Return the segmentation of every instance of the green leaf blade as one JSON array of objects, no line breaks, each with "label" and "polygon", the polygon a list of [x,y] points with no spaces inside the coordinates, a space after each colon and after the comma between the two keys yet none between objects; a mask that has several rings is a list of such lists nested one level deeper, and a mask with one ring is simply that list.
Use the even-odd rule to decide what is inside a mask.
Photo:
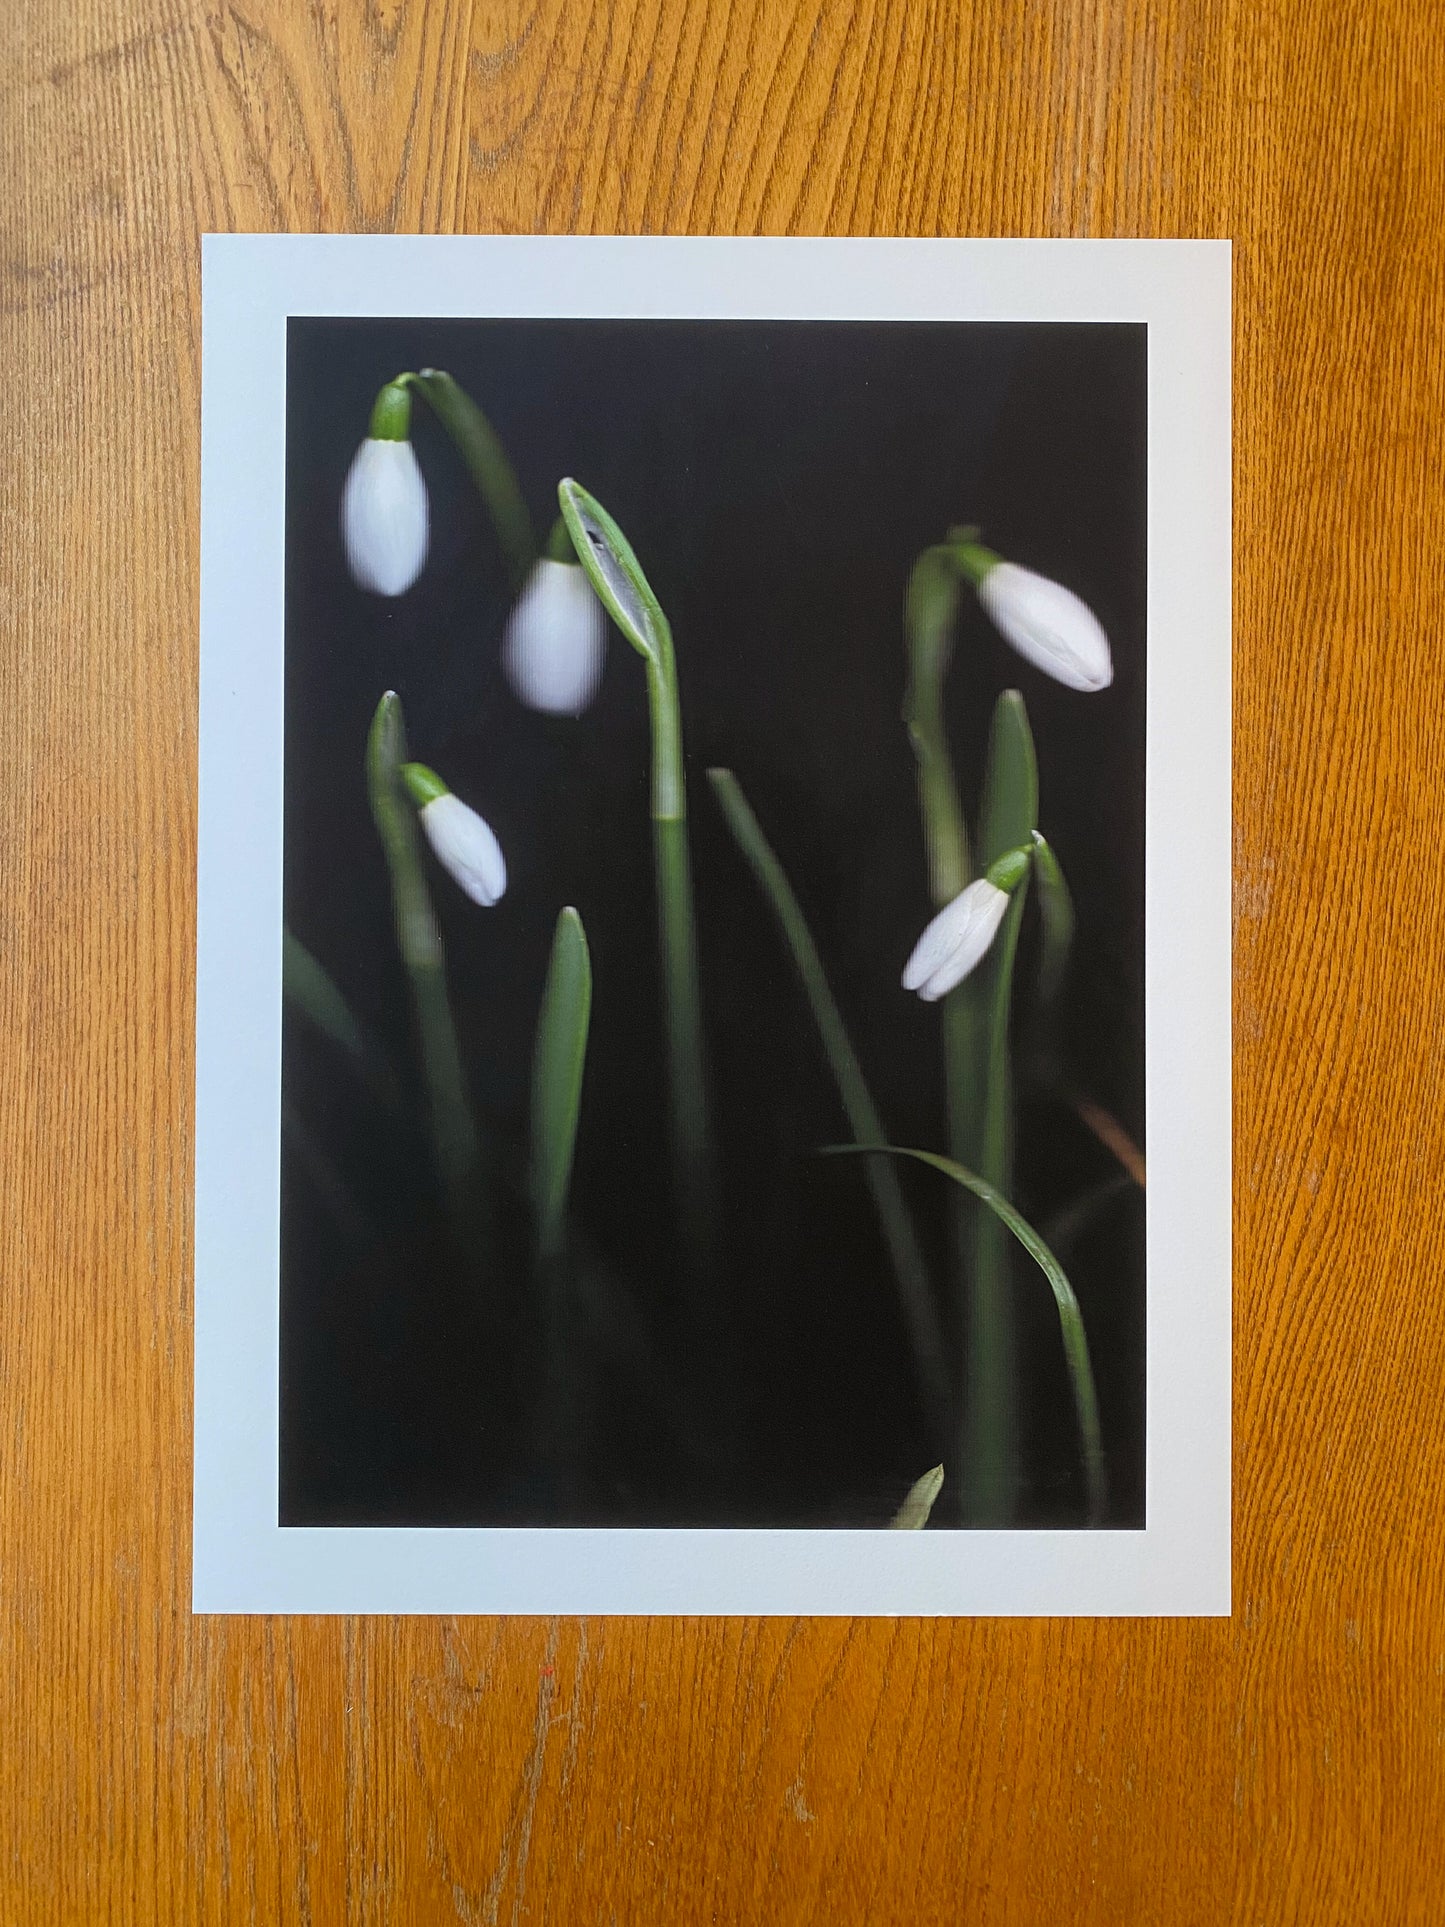
[{"label": "green leaf blade", "polygon": [[1034,830],[1034,867],[1039,893],[1041,936],[1039,979],[1040,995],[1047,1004],[1053,1002],[1062,987],[1072,947],[1076,921],[1072,897],[1056,854],[1043,836]]},{"label": "green leaf blade", "polygon": [[580,914],[569,906],[559,914],[539,1014],[534,1051],[531,1114],[531,1188],[539,1256],[548,1260],[562,1249],[580,1114],[592,999],[592,978],[589,948]]},{"label": "green leaf blade", "polygon": [[998,699],[991,722],[978,829],[977,863],[980,873],[1011,849],[1030,843],[1038,824],[1038,777],[1036,753],[1024,698],[1018,690],[1005,690]]}]

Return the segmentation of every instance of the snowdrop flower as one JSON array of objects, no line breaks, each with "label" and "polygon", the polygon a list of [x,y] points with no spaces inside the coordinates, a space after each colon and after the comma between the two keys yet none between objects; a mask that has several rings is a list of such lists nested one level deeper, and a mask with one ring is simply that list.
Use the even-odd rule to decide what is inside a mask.
[{"label": "snowdrop flower", "polygon": [[976,542],[968,541],[956,552],[960,567],[973,583],[986,614],[1011,646],[1029,662],[1069,688],[1089,692],[1103,690],[1113,681],[1113,665],[1107,636],[1093,613],[1080,598],[1060,584],[1000,558]]},{"label": "snowdrop flower", "polygon": [[548,556],[535,565],[505,628],[502,655],[503,667],[515,694],[528,707],[551,714],[578,716],[588,707],[597,691],[605,660],[606,616],[580,564]]},{"label": "snowdrop flower", "polygon": [[1029,868],[1029,852],[1012,850],[994,864],[986,876],[972,882],[929,922],[904,968],[902,988],[916,992],[924,1002],[936,1002],[963,981],[987,955],[1001,926],[1013,890]]},{"label": "snowdrop flower", "polygon": [[409,437],[411,402],[407,388],[398,381],[382,388],[372,413],[370,431],[353,460],[343,491],[341,518],[343,539],[350,571],[360,587],[381,595],[400,596],[414,584],[426,559],[429,535],[428,495]]},{"label": "snowdrop flower", "polygon": [[420,824],[437,859],[471,900],[484,907],[491,907],[504,895],[507,879],[505,860],[494,832],[482,817],[453,794],[436,773],[423,764],[406,763],[399,772],[418,809]]}]

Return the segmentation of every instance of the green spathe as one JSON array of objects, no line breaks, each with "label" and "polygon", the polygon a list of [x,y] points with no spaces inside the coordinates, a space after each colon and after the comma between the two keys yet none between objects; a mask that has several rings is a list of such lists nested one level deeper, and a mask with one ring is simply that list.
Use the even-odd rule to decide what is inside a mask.
[{"label": "green spathe", "polygon": [[377,395],[370,419],[369,434],[372,439],[383,441],[407,441],[410,435],[412,404],[405,376],[385,385]]},{"label": "green spathe", "polygon": [[400,766],[398,773],[413,801],[419,809],[443,796],[450,794],[449,786],[429,766],[416,762],[408,762]]}]

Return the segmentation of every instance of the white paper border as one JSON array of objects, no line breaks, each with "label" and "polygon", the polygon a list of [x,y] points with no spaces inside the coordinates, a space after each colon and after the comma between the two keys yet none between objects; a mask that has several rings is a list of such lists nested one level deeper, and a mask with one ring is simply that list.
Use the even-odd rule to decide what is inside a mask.
[{"label": "white paper border", "polygon": [[[1230,1611],[1231,1168],[1230,889],[1230,251],[1228,242],[830,240],[208,236],[204,237],[193,1609],[198,1612],[1215,1615]],[[278,1526],[279,1152],[286,325],[289,315],[1145,321],[1149,325],[1146,937],[1148,1185],[1147,1527],[1120,1531],[967,1531],[301,1528]]]}]

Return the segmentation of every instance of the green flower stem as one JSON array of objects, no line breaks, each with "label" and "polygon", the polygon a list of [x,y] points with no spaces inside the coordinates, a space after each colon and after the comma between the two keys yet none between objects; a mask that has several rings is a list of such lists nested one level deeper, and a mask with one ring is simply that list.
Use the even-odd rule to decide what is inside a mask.
[{"label": "green flower stem", "polygon": [[424,874],[415,816],[399,771],[407,756],[402,707],[394,692],[386,692],[378,706],[367,741],[367,774],[371,806],[390,874],[397,942],[412,985],[432,1128],[440,1173],[464,1245],[473,1245],[482,1233],[483,1207],[481,1148],[470,1106],[446,985],[441,939]]},{"label": "green flower stem", "polygon": [[996,1186],[954,1160],[925,1151],[902,1147],[827,1146],[826,1155],[850,1154],[862,1150],[873,1155],[909,1158],[937,1170],[978,1199],[1001,1227],[1009,1231],[1044,1273],[1054,1295],[1080,1435],[1090,1523],[1101,1522],[1107,1503],[1107,1486],[1096,1389],[1081,1309],[1064,1269],[1046,1243]]},{"label": "green flower stem", "polygon": [[678,682],[671,628],[624,533],[602,505],[570,477],[558,485],[559,505],[576,554],[602,604],[645,664],[652,742],[651,813],[669,1075],[674,1181],[689,1273],[694,1286],[700,1331],[715,1327],[718,1309],[711,1297],[716,1274],[717,1231],[696,935],[687,824],[687,802]]},{"label": "green flower stem", "polygon": [[935,908],[941,908],[958,896],[971,879],[969,840],[948,745],[943,710],[943,683],[951,657],[953,632],[960,595],[960,580],[949,549],[940,546],[924,552],[915,566],[909,584],[906,615],[910,660],[910,678],[903,712],[917,762],[919,801],[928,853],[931,895]]},{"label": "green flower stem", "polygon": [[537,546],[532,521],[504,446],[495,429],[470,395],[444,370],[426,369],[397,378],[423,395],[461,454],[491,519],[509,569],[514,591],[522,588],[536,560]]},{"label": "green flower stem", "polygon": [[[968,1325],[969,1395],[966,1402],[964,1460],[965,1505],[978,1524],[1009,1524],[1015,1508],[1018,1477],[1017,1371],[1014,1309],[1008,1283],[1008,1254],[1002,1225],[997,1216],[974,1212]],[[1028,880],[1017,886],[987,964],[982,1118],[976,1161],[982,1178],[1001,1187],[1008,1183],[1012,1159],[1012,1072],[1009,1049],[1009,1021],[1014,963]]]},{"label": "green flower stem", "polygon": [[[963,1442],[963,1515],[975,1524],[1005,1525],[1014,1518],[1019,1480],[1015,1312],[1010,1286],[1008,1245],[997,1216],[975,1210],[971,1213],[965,1320],[966,1387]],[[1011,1179],[1013,1136],[1013,1085],[1009,1040],[1013,971],[1027,891],[1027,879],[1014,892],[997,939],[980,968],[951,994],[945,1020],[950,1090],[950,1151],[955,1161],[1006,1193]],[[982,874],[1005,853],[1031,845],[1039,808],[1036,760],[1025,704],[1017,691],[1005,691],[997,701],[991,725],[975,856]]]},{"label": "green flower stem", "polygon": [[[814,940],[786,875],[732,771],[712,768],[707,775],[732,833],[773,911],[800,977],[850,1129],[860,1147],[886,1147],[886,1135],[821,962]],[[952,1398],[944,1339],[926,1267],[896,1175],[885,1161],[869,1161],[867,1178],[894,1273],[931,1433],[940,1442],[948,1441]]]},{"label": "green flower stem", "polygon": [[709,1118],[703,1068],[704,1049],[689,843],[684,815],[653,820],[654,867],[660,914],[659,935],[662,961],[666,1033],[677,1182],[683,1225],[689,1231],[693,1258],[704,1273],[712,1269],[714,1232]]},{"label": "green flower stem", "polygon": [[[971,854],[946,736],[943,691],[963,584],[976,587],[998,558],[979,544],[974,529],[957,528],[945,543],[922,553],[910,577],[905,615],[911,675],[904,712],[918,767],[918,788],[934,907],[943,907],[1007,851],[1029,843],[1037,824],[1037,784],[1032,742],[1021,696],[1007,691],[994,713],[977,846]],[[963,1306],[966,1386],[962,1437],[960,1502],[965,1516],[977,1523],[1007,1523],[1015,1507],[1018,1450],[1012,1301],[1006,1285],[1007,1253],[997,1221],[960,1201],[952,1220],[957,1289]],[[943,1000],[942,1023],[949,1148],[955,1160],[1000,1186],[1007,1183],[1011,1159],[1012,1103],[1008,1032],[1012,972],[1025,891],[1017,887],[999,937],[981,968]]]},{"label": "green flower stem", "polygon": [[699,970],[678,689],[670,633],[656,661],[648,661],[647,675],[653,751],[651,809],[676,1190],[692,1276],[701,1286],[716,1274],[716,1226]]},{"label": "green flower stem", "polygon": [[[918,798],[928,860],[930,894],[936,910],[955,900],[972,878],[969,837],[947,739],[943,695],[963,582],[953,549],[944,545],[925,550],[915,565],[909,581],[905,611],[910,673],[903,714],[916,760]],[[976,1155],[971,1121],[978,1025],[976,1009],[965,984],[944,998],[941,1016],[949,1149],[958,1158]],[[972,1212],[966,1200],[958,1198],[951,1209],[951,1239],[956,1295],[967,1303]],[[968,1500],[966,1469],[958,1487],[960,1505]],[[968,1440],[960,1440],[960,1453],[967,1450]]]}]

